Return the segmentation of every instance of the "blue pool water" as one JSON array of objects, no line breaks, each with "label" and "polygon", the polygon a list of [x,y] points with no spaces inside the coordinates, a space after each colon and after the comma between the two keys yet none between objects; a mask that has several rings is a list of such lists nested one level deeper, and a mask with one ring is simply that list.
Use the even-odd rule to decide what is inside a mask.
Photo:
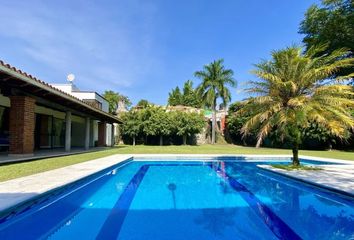
[{"label": "blue pool water", "polygon": [[96,176],[86,182],[75,185],[65,191],[44,199],[22,212],[1,221],[0,228],[0,239],[96,239],[144,240],[217,239],[354,239],[354,204],[352,198],[342,196],[258,169],[255,162],[214,161],[194,162],[133,161],[125,165]]}]

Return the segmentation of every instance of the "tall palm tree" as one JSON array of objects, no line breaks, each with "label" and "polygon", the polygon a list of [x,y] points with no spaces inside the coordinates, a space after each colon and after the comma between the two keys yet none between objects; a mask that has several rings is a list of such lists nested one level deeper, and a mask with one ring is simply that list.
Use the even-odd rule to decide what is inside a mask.
[{"label": "tall palm tree", "polygon": [[354,94],[353,87],[341,83],[352,76],[341,77],[341,79],[334,79],[330,78],[341,68],[351,66],[354,64],[354,58],[341,58],[349,53],[344,49],[340,49],[326,55],[317,55],[327,46],[319,46],[309,49],[305,54],[300,47],[291,47],[281,50],[272,52],[272,59],[269,61],[262,61],[253,72],[260,80],[254,82],[250,82],[251,86],[247,91],[257,95],[245,101],[245,106],[238,112],[243,113],[247,112],[252,114],[250,118],[241,129],[241,133],[245,136],[254,128],[258,131],[257,139],[258,137],[257,147],[261,145],[263,139],[272,131],[276,131],[279,135],[280,139],[288,141],[292,147],[293,157],[292,162],[296,167],[300,164],[298,156],[298,150],[303,138],[303,130],[311,123],[316,123],[326,128],[335,136],[343,139],[348,130],[354,128],[354,120],[350,113],[350,109],[354,108],[354,102],[353,98]]},{"label": "tall palm tree", "polygon": [[212,119],[212,144],[215,144],[216,120],[216,113],[217,99],[220,97],[225,107],[231,100],[231,95],[230,91],[227,87],[227,85],[234,87],[236,86],[236,82],[233,78],[233,71],[230,69],[225,69],[223,59],[219,59],[209,64],[204,66],[203,70],[195,72],[195,76],[201,79],[202,83],[197,87],[197,91],[203,102],[207,107],[211,107],[213,112]]}]

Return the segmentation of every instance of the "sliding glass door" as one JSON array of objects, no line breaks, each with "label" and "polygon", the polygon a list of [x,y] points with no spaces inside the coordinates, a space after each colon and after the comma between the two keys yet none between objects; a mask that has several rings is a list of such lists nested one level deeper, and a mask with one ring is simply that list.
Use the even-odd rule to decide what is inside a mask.
[{"label": "sliding glass door", "polygon": [[63,119],[54,118],[53,116],[40,114],[36,114],[36,120],[35,139],[35,143],[36,149],[44,149],[57,148],[64,147],[65,135],[65,125]]}]

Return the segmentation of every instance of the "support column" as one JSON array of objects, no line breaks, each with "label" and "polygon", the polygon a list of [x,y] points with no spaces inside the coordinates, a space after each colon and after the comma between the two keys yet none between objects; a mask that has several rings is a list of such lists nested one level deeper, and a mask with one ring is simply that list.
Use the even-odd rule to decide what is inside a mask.
[{"label": "support column", "polygon": [[115,127],[113,123],[111,125],[111,147],[114,147],[115,145]]},{"label": "support column", "polygon": [[106,122],[102,121],[101,120],[98,124],[98,146],[101,147],[106,146]]},{"label": "support column", "polygon": [[35,116],[35,99],[25,96],[10,96],[10,108],[9,141],[9,155],[15,154],[26,155],[33,155],[34,147]]},{"label": "support column", "polygon": [[85,121],[85,125],[86,129],[85,130],[85,150],[88,150],[89,149],[90,141],[90,118],[88,117],[86,117]]},{"label": "support column", "polygon": [[65,131],[66,129],[65,134],[65,151],[69,152],[71,149],[71,112],[69,111],[67,112],[66,113],[65,120],[66,126]]}]

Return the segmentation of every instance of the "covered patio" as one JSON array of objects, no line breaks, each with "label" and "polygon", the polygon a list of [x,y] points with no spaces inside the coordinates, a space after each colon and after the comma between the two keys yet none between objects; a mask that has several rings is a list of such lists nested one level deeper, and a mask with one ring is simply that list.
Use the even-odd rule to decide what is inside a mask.
[{"label": "covered patio", "polygon": [[120,119],[113,115],[101,109],[62,91],[26,73],[0,61],[0,160],[10,157],[14,159],[19,158],[39,156],[43,154],[56,153],[67,153],[87,150],[97,147],[113,146],[115,142],[114,138],[115,134],[115,125],[121,123]]}]

